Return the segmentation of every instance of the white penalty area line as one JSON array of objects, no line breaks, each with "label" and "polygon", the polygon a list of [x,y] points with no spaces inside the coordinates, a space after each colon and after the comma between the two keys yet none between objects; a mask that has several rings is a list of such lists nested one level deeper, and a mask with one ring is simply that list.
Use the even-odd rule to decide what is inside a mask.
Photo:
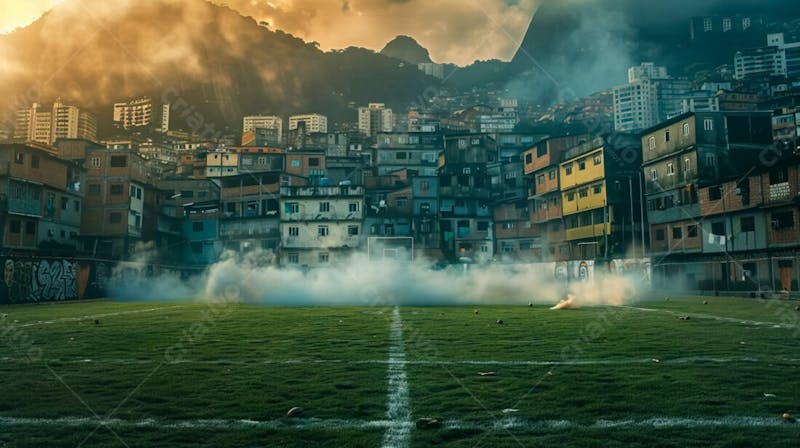
[{"label": "white penalty area line", "polygon": [[[260,420],[240,419],[212,419],[168,420],[151,418],[132,420],[113,418],[109,419],[84,417],[40,418],[0,416],[0,427],[5,428],[21,427],[74,428],[103,426],[113,428],[137,428],[161,430],[196,430],[209,429],[230,430],[253,429],[305,430],[382,429],[389,431],[402,425],[409,434],[414,424],[410,421],[347,419],[320,419],[316,418]],[[701,418],[663,417],[652,417],[640,419],[606,420],[602,419],[591,422],[581,422],[569,420],[535,420],[513,417],[508,417],[489,422],[451,419],[442,421],[444,430],[513,431],[546,431],[555,432],[579,429],[695,428],[723,427],[728,428],[757,428],[766,427],[791,429],[800,432],[800,424],[788,422],[780,417],[732,416]]]},{"label": "white penalty area line", "polygon": [[160,307],[136,310],[125,311],[109,313],[72,317],[24,323],[16,323],[15,326],[22,328],[66,322],[77,322],[87,320],[92,320],[102,318],[126,315],[134,314],[149,313],[157,311],[185,308],[188,306],[169,306],[167,307]]},{"label": "white penalty area line", "polygon": [[388,380],[388,401],[387,420],[392,423],[386,428],[383,440],[382,448],[404,448],[410,446],[410,434],[412,425],[411,416],[409,391],[405,367],[406,363],[405,356],[402,323],[399,307],[395,307],[393,311],[389,339],[390,344],[387,374]]},{"label": "white penalty area line", "polygon": [[676,316],[686,316],[698,319],[709,319],[723,322],[740,324],[754,326],[775,328],[791,330],[800,330],[800,326],[798,325],[775,322],[770,322],[749,320],[698,313],[687,313],[671,310],[648,308],[629,306],[623,306],[623,308],[646,312],[659,312],[669,314]]}]

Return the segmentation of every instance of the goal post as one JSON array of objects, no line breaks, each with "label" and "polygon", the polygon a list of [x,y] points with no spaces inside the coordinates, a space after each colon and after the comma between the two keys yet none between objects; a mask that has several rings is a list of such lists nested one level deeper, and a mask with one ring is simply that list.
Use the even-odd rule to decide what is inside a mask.
[{"label": "goal post", "polygon": [[369,237],[367,240],[367,252],[370,260],[387,260],[409,262],[414,262],[414,237]]}]

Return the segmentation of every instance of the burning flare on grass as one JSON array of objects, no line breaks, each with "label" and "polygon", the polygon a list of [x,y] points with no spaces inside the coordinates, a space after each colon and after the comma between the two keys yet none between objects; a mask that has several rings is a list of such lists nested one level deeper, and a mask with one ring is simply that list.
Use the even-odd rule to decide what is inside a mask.
[{"label": "burning flare on grass", "polygon": [[558,304],[550,308],[550,310],[558,310],[571,309],[575,309],[579,307],[575,297],[571,294],[568,294],[566,300],[560,300]]}]

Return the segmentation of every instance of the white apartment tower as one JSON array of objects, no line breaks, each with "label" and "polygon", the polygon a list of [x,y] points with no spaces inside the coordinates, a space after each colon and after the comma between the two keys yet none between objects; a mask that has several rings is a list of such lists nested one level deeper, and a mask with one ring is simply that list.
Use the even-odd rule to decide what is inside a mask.
[{"label": "white apartment tower", "polygon": [[243,119],[243,133],[245,133],[260,128],[272,129],[277,131],[277,138],[279,142],[282,141],[282,118],[275,116],[245,116]]},{"label": "white apartment tower", "polygon": [[153,101],[148,97],[143,97],[126,102],[114,103],[113,123],[125,129],[148,126],[153,122]]},{"label": "white apartment tower", "polygon": [[392,132],[393,128],[393,113],[391,109],[386,108],[384,103],[371,103],[366,107],[360,107],[358,110],[358,127],[360,132],[367,136],[374,136],[382,132]]},{"label": "white apartment tower", "polygon": [[304,123],[306,134],[321,133],[328,133],[327,117],[319,114],[306,114],[304,115],[297,115],[289,117],[289,130],[296,130],[299,126],[300,123]]},{"label": "white apartment tower", "polygon": [[81,138],[94,141],[97,139],[97,121],[94,115],[86,111],[82,111],[77,107],[64,104],[58,99],[50,109],[45,109],[38,103],[33,103],[30,108],[18,110],[16,114],[16,124],[14,138],[18,140],[34,141],[52,145],[58,138]]}]

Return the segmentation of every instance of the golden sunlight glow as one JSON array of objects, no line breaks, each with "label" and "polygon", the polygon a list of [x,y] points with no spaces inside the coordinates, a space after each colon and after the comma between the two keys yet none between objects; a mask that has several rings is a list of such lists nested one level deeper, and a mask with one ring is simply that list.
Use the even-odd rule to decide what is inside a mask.
[{"label": "golden sunlight glow", "polygon": [[62,2],[64,0],[0,0],[0,34],[4,34],[9,32],[18,27],[22,27],[28,25],[54,6]]}]

